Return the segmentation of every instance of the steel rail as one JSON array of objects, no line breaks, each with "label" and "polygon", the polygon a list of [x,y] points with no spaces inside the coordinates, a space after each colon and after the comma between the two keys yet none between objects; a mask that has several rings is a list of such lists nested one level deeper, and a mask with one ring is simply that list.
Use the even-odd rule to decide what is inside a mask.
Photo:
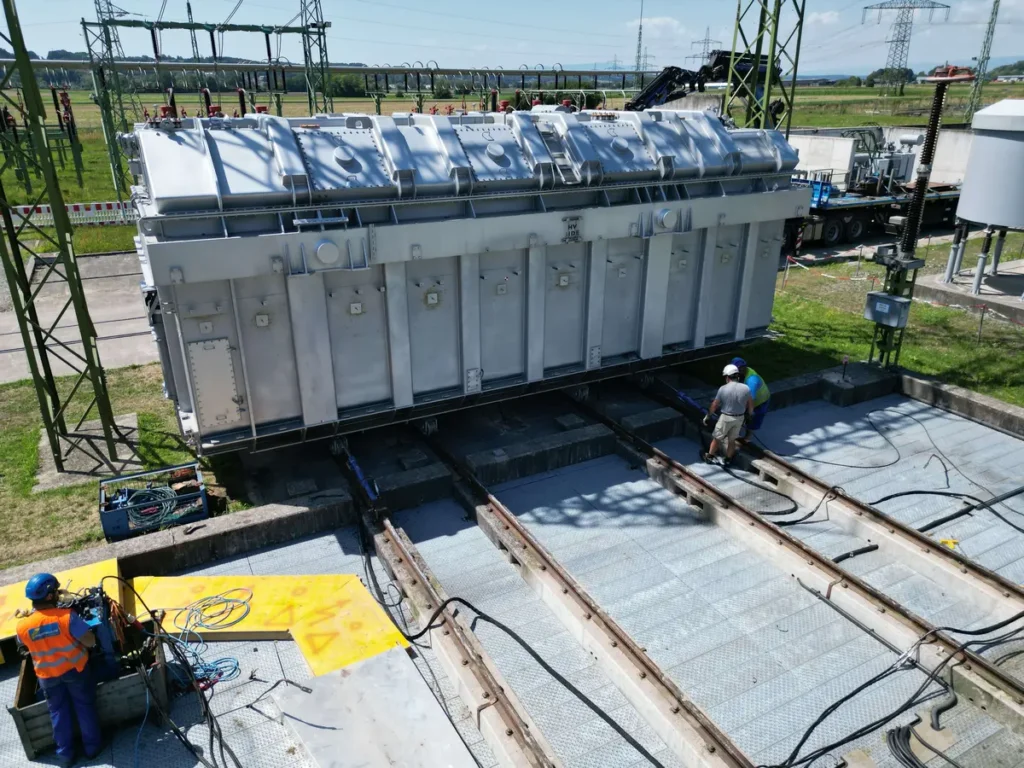
[{"label": "steel rail", "polygon": [[[487,489],[464,463],[453,456],[438,440],[427,435],[426,440],[433,452],[468,486],[467,503],[476,514],[478,523],[494,544],[507,551],[515,564],[530,567],[529,561],[534,559],[532,579],[524,577],[549,605],[568,598],[586,627],[595,629],[607,638],[606,643],[599,641],[606,650],[628,662],[632,679],[624,683],[619,676],[611,675],[619,688],[646,717],[652,726],[677,754],[681,743],[688,746],[687,757],[701,765],[737,768],[752,768],[752,762],[732,741],[660,668],[623,628],[619,626],[528,530],[504,504]],[[659,699],[667,704],[667,713],[657,712]],[[575,635],[579,637],[588,634],[582,627]],[[558,611],[560,619],[565,623],[565,611]]]},{"label": "steel rail", "polygon": [[[957,587],[971,590],[973,598],[980,598],[993,605],[1007,601],[1007,614],[1024,611],[1024,587],[939,542],[866,502],[838,489],[832,489],[828,483],[771,451],[749,443],[745,450],[755,457],[751,465],[761,479],[777,487],[781,491],[801,498],[795,500],[814,504],[828,491],[836,494],[832,509],[843,514],[850,533],[862,528],[874,543],[888,543],[901,558],[911,558],[925,572]],[[644,391],[645,396],[674,409],[695,423],[700,415],[693,407],[652,388]],[[998,495],[991,502],[999,501]]]},{"label": "steel rail", "polygon": [[[561,766],[550,745],[514,696],[465,619],[447,604],[429,629],[431,644],[448,676],[456,686],[460,697],[475,716],[475,723],[501,765],[507,768],[557,768]],[[363,476],[345,445],[331,450],[353,493],[364,529],[373,533],[375,551],[417,616],[427,623],[447,600],[448,596],[413,543],[403,531],[395,528],[386,505],[370,488],[370,481]]]},{"label": "steel rail", "polygon": [[[510,768],[554,768],[560,765],[538,729],[511,699],[504,681],[499,679],[491,661],[464,620],[450,606],[446,606],[430,631],[433,647],[452,681],[457,684],[460,696],[475,716],[475,722],[501,764]],[[383,531],[374,536],[376,551],[418,615],[426,622],[448,598],[409,538],[386,518],[382,521]]]},{"label": "steel rail", "polygon": [[946,665],[951,684],[989,712],[993,717],[1018,733],[1024,733],[1024,684],[975,652],[960,649],[960,644],[946,633],[795,537],[787,531],[766,519],[596,408],[574,400],[577,408],[612,429],[621,439],[647,457],[647,472],[653,479],[694,506],[715,517],[715,522],[772,557],[795,576],[802,571],[822,585],[825,597],[842,604],[877,633],[908,649],[912,640],[926,636],[932,640],[918,646],[919,662],[927,668]]}]

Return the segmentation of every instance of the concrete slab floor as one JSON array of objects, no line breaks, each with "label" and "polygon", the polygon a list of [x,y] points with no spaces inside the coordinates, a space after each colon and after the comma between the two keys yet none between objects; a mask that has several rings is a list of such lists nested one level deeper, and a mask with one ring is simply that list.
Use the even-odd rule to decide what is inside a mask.
[{"label": "concrete slab floor", "polygon": [[[100,359],[107,368],[155,362],[158,358],[156,346],[152,339],[139,289],[141,275],[136,254],[116,254],[99,256],[81,256],[78,261],[91,317],[98,334]],[[16,381],[29,377],[29,371],[16,318],[8,301],[0,304],[0,383]],[[51,282],[39,293],[36,303],[41,322],[47,326],[53,322],[64,307],[68,295],[66,283],[58,279]],[[56,338],[73,346],[80,344],[80,337],[73,313],[67,312],[60,320],[55,333]],[[53,359],[54,375],[63,375],[73,372],[63,362]],[[47,265],[40,262],[34,271],[33,284],[37,284]]]},{"label": "concrete slab floor", "polygon": [[992,276],[990,259],[987,274],[983,277],[979,295],[973,295],[973,285],[976,266],[955,277],[952,283],[942,282],[945,274],[928,275],[919,279],[915,288],[915,298],[947,305],[975,308],[984,304],[989,312],[1001,314],[1018,323],[1024,322],[1024,260],[1011,261],[1000,264],[998,274]]},{"label": "concrete slab floor", "polygon": [[[236,680],[216,685],[211,703],[228,743],[245,768],[313,768],[317,766],[290,728],[272,697],[266,695],[272,684],[282,677],[301,683],[313,678],[295,642],[211,643],[207,658],[230,656],[239,660],[240,674]],[[218,561],[186,572],[195,575],[294,573],[353,573],[368,580],[355,528],[343,529],[227,560]],[[199,768],[200,764],[166,729],[151,718],[144,727],[128,726],[110,735],[108,744],[96,760],[78,763],[93,768],[129,768],[135,764],[155,768]],[[462,704],[452,683],[447,679],[428,645],[419,644],[413,647],[413,661],[479,765],[488,768],[497,764],[473,723],[473,714]],[[12,719],[4,715],[0,720],[0,764],[6,768],[29,768],[40,765],[56,765],[53,753],[31,763],[26,759]],[[208,730],[202,722],[197,702],[193,696],[183,696],[173,700],[172,716],[204,754],[207,749]],[[17,680],[17,665],[0,666],[0,700],[13,702]],[[384,586],[388,577],[375,561],[375,572]],[[396,619],[407,628],[408,616],[396,612]]]},{"label": "concrete slab floor", "polygon": [[[448,594],[461,597],[515,631],[586,696],[595,702],[663,764],[670,767],[677,764],[662,742],[597,665],[594,658],[579,645],[497,549],[457,503],[449,500],[396,514],[393,521],[407,532]],[[589,766],[625,766],[646,763],[645,758],[573,694],[556,681],[509,636],[489,623],[475,622],[474,629],[480,641],[566,768]]]},{"label": "concrete slab floor", "polygon": [[[492,489],[606,610],[640,643],[668,675],[758,764],[773,764],[785,758],[817,715],[832,702],[893,663],[896,655],[802,588],[784,572],[744,546],[618,457],[608,457]],[[836,711],[808,741],[805,751],[831,743],[901,705],[925,678],[919,671],[902,671]],[[976,746],[975,732],[1002,733],[1003,729],[974,706],[962,705],[951,754],[966,754]],[[893,765],[880,730],[833,751],[833,760],[859,748],[879,765]],[[420,547],[431,564],[467,557],[467,551],[450,541]],[[1003,733],[1013,741],[1005,750],[970,763],[976,766],[996,766],[1009,755],[1020,756],[1024,741]],[[468,562],[451,586],[472,588],[488,579]],[[894,723],[909,722],[914,713],[906,713]]]},{"label": "concrete slab floor", "polygon": [[[820,401],[771,413],[759,435],[765,445],[820,478],[871,504],[893,493],[915,490],[958,492],[986,498],[1024,484],[1024,441],[902,396],[891,396],[843,408]],[[887,553],[876,551],[846,560],[843,566],[935,625],[975,629],[1008,617],[1006,612],[986,613],[968,599],[947,593],[937,583]],[[935,528],[927,534],[1017,583],[1024,581],[1024,497],[1015,497],[997,506],[1005,521],[985,509]],[[790,506],[788,501],[744,482],[755,478],[737,469],[731,473],[697,462],[695,442],[678,438],[659,444],[660,448],[756,510],[780,512]],[[962,507],[962,502],[955,498],[925,495],[903,497],[879,503],[878,508],[917,529]],[[830,558],[868,545],[865,539],[846,533],[821,513],[804,524],[788,527],[788,531]],[[1024,680],[1024,641],[1019,640],[984,651],[1009,673]],[[810,511],[802,505],[797,512],[780,519],[793,519]]]}]

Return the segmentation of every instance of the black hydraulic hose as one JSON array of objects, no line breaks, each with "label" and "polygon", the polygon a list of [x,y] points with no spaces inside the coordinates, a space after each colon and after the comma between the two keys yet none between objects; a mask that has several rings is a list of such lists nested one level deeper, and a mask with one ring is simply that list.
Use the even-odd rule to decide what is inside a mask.
[{"label": "black hydraulic hose", "polygon": [[[419,631],[410,634],[401,629],[391,617],[396,628],[408,642],[413,643],[441,625],[433,624],[448,605],[455,603],[463,605],[476,615],[476,618],[490,624],[503,631],[519,645],[550,675],[607,724],[651,764],[660,768],[666,768],[650,752],[595,703],[549,664],[522,638],[509,627],[479,610],[469,602],[459,597],[450,597],[442,603],[427,620]],[[383,599],[383,593],[372,567],[372,563],[368,563],[368,570],[374,586],[379,596]],[[363,526],[360,527],[361,542],[368,561],[369,550],[365,545]],[[382,600],[378,599],[390,616],[390,611]]]},{"label": "black hydraulic hose", "polygon": [[843,553],[835,557],[832,561],[837,564],[862,554],[865,554],[879,550],[879,545],[875,544],[869,544],[869,545]]},{"label": "black hydraulic hose", "polygon": [[434,628],[434,622],[450,604],[460,604],[476,615],[472,623],[480,620],[490,624],[503,631],[531,656],[535,662],[593,712],[651,764],[660,768],[665,768],[651,753],[609,715],[548,663],[548,662],[511,628],[479,610],[468,601],[458,597],[448,597],[430,616],[422,629],[409,635],[399,629],[407,641],[412,642],[422,637]]},{"label": "black hydraulic hose", "polygon": [[994,500],[982,500],[972,495],[958,492],[933,490],[910,490],[887,495],[869,504],[873,506],[895,498],[917,495],[926,495],[947,497],[972,501],[974,504],[932,521],[916,529],[922,533],[930,531],[948,522],[970,514],[975,510],[984,508],[1000,520],[1018,532],[1024,534],[1024,528],[1009,520],[992,506]]},{"label": "black hydraulic hose", "polygon": [[936,704],[931,711],[931,724],[933,730],[938,731],[942,729],[941,722],[941,717],[944,713],[957,705],[958,701],[958,697],[954,689],[950,686],[946,698]]}]

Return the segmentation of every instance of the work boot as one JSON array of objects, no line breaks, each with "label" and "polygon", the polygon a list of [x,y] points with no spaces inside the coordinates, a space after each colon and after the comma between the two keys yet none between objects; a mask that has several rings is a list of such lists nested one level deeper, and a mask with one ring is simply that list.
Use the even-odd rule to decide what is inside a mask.
[{"label": "work boot", "polygon": [[700,459],[705,463],[711,464],[715,463],[715,457],[702,449],[699,453]]}]

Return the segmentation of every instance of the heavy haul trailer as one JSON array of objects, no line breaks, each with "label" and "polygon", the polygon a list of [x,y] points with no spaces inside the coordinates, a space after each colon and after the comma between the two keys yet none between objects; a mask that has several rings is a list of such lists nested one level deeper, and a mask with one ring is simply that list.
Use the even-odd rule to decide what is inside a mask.
[{"label": "heavy haul trailer", "polygon": [[708,355],[762,335],[769,324],[784,222],[808,211],[810,190],[791,184],[797,154],[777,131],[727,129],[714,115],[680,111],[610,112],[538,107],[528,112],[453,115],[337,115],[287,119],[263,115],[234,119],[161,119],[142,124],[120,139],[133,158],[144,297],[163,366],[166,393],[175,403],[183,435],[202,453],[311,440],[473,404]]},{"label": "heavy haul trailer", "polygon": [[[801,229],[803,245],[816,244],[834,246],[844,243],[854,243],[871,234],[885,232],[898,235],[908,206],[912,197],[912,190],[883,195],[864,195],[839,191],[826,181],[796,178],[793,185],[811,188],[810,215],[786,221],[784,234],[785,244],[784,253],[794,256]],[[927,194],[922,228],[953,227],[960,194],[959,185],[933,185]]]},{"label": "heavy haul trailer", "polygon": [[[784,253],[792,256],[798,249],[798,242],[834,247],[842,243],[854,243],[873,233],[898,234],[913,195],[917,156],[914,149],[923,142],[923,134],[906,133],[887,143],[881,127],[848,128],[837,135],[794,135],[791,140],[801,157],[794,180],[795,185],[811,189],[811,205],[807,215],[786,222]],[[933,183],[928,192],[922,224],[924,228],[944,225],[953,226],[959,195],[959,184]]]}]

